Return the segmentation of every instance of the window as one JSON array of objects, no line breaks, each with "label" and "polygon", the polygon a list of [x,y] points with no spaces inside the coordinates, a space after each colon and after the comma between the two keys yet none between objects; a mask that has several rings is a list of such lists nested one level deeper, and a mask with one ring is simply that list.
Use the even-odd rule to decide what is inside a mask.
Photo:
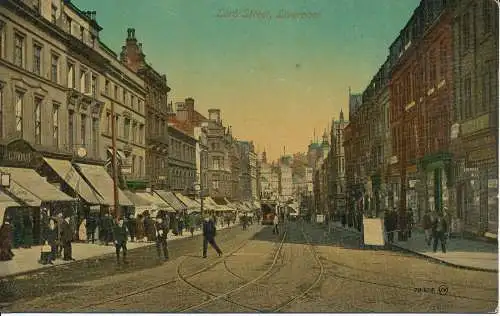
[{"label": "window", "polygon": [[115,125],[113,130],[111,131],[116,133],[116,137],[120,137],[121,136],[120,133],[121,130],[119,128],[120,125],[119,124],[120,118],[119,120],[119,115],[115,115]]},{"label": "window", "polygon": [[92,145],[92,151],[94,155],[94,156],[98,156],[98,150],[99,130],[99,122],[98,118],[92,118],[92,128],[91,139],[90,141]]},{"label": "window", "polygon": [[42,99],[40,98],[35,97],[34,103],[35,111],[34,109],[35,133],[35,144],[41,144],[41,111]]},{"label": "window", "polygon": [[483,17],[482,19],[484,24],[483,31],[485,33],[492,32],[493,30],[493,25],[495,16],[494,13],[495,8],[493,7],[493,3],[490,1],[485,0],[484,2],[483,0]]},{"label": "window", "polygon": [[127,92],[124,88],[123,90],[122,99],[122,103],[126,105],[127,97]]},{"label": "window", "polygon": [[132,125],[132,141],[135,143],[137,139],[137,123],[135,120]]},{"label": "window", "polygon": [[137,159],[136,155],[132,155],[132,160],[131,167],[132,175],[134,175],[135,176],[137,171],[136,168],[136,157]]},{"label": "window", "polygon": [[73,150],[74,146],[74,112],[73,110],[69,110],[68,113],[68,141],[69,149],[72,150]]},{"label": "window", "polygon": [[68,88],[74,89],[75,87],[76,78],[75,75],[75,68],[73,63],[68,62],[67,65],[67,84]]},{"label": "window", "polygon": [[446,46],[444,42],[442,42],[440,46],[440,78],[441,80],[445,80],[446,79],[447,63],[447,50]]},{"label": "window", "polygon": [[52,23],[56,23],[57,17],[57,6],[53,5],[51,7],[51,21]]},{"label": "window", "polygon": [[36,44],[33,47],[33,72],[38,75],[40,76],[41,72],[41,58],[42,48],[40,45]]},{"label": "window", "polygon": [[93,75],[91,77],[91,92],[93,97],[95,98],[97,94],[97,77]]},{"label": "window", "polygon": [[143,157],[141,156],[139,156],[138,169],[138,175],[141,176],[143,175]]},{"label": "window", "polygon": [[130,106],[133,108],[131,109],[135,109],[135,97],[136,96],[132,95],[130,97]]},{"label": "window", "polygon": [[59,113],[60,105],[58,104],[53,104],[52,117],[52,128],[53,140],[53,144],[55,147],[59,147],[59,128],[58,130],[59,124]]},{"label": "window", "polygon": [[96,38],[95,35],[92,34],[91,37],[91,47],[94,48],[95,46],[95,42]]},{"label": "window", "polygon": [[83,68],[81,68],[80,73],[80,91],[83,93],[90,93],[91,91],[91,83],[90,74],[87,69]]},{"label": "window", "polygon": [[436,77],[437,73],[436,72],[436,63],[435,52],[433,49],[430,54],[430,71],[429,78],[431,87],[432,85],[433,87],[436,82],[437,78]]},{"label": "window", "polygon": [[111,114],[112,113],[108,112],[106,114],[106,134],[109,135],[111,134]]},{"label": "window", "polygon": [[144,138],[144,124],[140,124],[139,129],[139,144],[143,144]]},{"label": "window", "polygon": [[84,146],[86,145],[87,141],[86,133],[87,117],[85,114],[82,114],[81,117],[81,134],[80,132],[81,140],[81,145]]},{"label": "window", "polygon": [[464,15],[463,20],[462,31],[463,43],[463,47],[464,51],[469,49],[470,47],[470,12],[468,12]]},{"label": "window", "polygon": [[19,67],[23,67],[24,65],[24,38],[23,36],[19,34],[15,34],[14,45],[14,64]]},{"label": "window", "polygon": [[0,137],[3,137],[3,108],[4,103],[3,96],[3,86],[0,86]]},{"label": "window", "polygon": [[129,138],[130,132],[130,120],[129,118],[125,118],[124,121],[124,126],[123,135],[126,140],[130,139]]},{"label": "window", "polygon": [[21,135],[18,136],[22,137],[23,129],[23,110],[24,96],[24,92],[16,91],[16,104],[15,108],[16,124],[16,132]]},{"label": "window", "polygon": [[470,75],[466,77],[465,82],[465,102],[466,118],[467,118],[473,115],[472,102],[472,88]]},{"label": "window", "polygon": [[65,13],[65,18],[67,25],[69,34],[72,35],[73,35],[72,24],[72,19],[66,14]]},{"label": "window", "polygon": [[4,22],[0,20],[0,57],[1,59],[4,55],[4,30],[5,22]]},{"label": "window", "polygon": [[118,87],[116,84],[114,87],[114,98],[117,99],[118,99]]},{"label": "window", "polygon": [[84,32],[85,30],[83,26],[80,26],[80,40],[83,41],[84,39]]},{"label": "window", "polygon": [[109,80],[106,79],[105,82],[105,93],[108,97],[110,93],[110,84]]},{"label": "window", "polygon": [[141,112],[143,111],[143,105],[142,100],[138,100],[138,111]]},{"label": "window", "polygon": [[58,81],[58,72],[59,56],[54,54],[52,54],[51,61],[51,81],[55,82],[56,84]]}]

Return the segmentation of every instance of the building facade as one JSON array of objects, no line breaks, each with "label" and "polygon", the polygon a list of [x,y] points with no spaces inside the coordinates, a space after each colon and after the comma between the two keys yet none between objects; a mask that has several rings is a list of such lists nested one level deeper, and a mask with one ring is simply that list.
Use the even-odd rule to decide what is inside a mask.
[{"label": "building facade", "polygon": [[453,16],[452,24],[453,30],[453,54],[454,62],[453,75],[454,79],[453,94],[454,114],[452,118],[451,139],[455,162],[455,186],[456,194],[450,206],[456,218],[459,230],[481,235],[487,235],[497,238],[498,222],[498,120],[498,39],[499,35],[498,20],[498,6],[494,1],[482,0],[480,1],[458,1]]},{"label": "building facade", "polygon": [[209,153],[208,161],[209,165],[208,170],[208,174],[209,182],[211,183],[209,191],[211,197],[221,198],[226,197],[230,198],[232,191],[232,178],[230,168],[229,152],[231,144],[229,137],[226,132],[226,128],[223,126],[220,113],[220,109],[209,109],[208,129],[207,138],[208,139]]},{"label": "building facade", "polygon": [[[128,67],[144,80],[144,87],[146,90],[145,102],[141,102],[139,110],[146,114],[146,125],[140,125],[140,123],[132,118],[123,118],[124,122],[130,125],[133,131],[137,125],[143,130],[146,129],[145,144],[144,149],[146,152],[146,181],[129,181],[129,186],[137,188],[146,186],[155,189],[167,189],[168,185],[172,183],[168,178],[169,173],[168,166],[169,139],[168,132],[168,93],[170,89],[167,84],[166,76],[160,74],[147,63],[143,50],[142,43],[139,43],[135,35],[135,29],[129,28],[127,31],[127,38],[120,54],[120,59],[122,63]],[[137,102],[133,95],[123,92],[122,97],[123,103],[127,102],[133,106]],[[138,109],[133,107],[131,113],[135,113]],[[117,96],[117,91],[113,89],[113,95]]]},{"label": "building facade", "polygon": [[196,162],[197,158],[196,151],[197,139],[181,130],[169,123],[168,132],[171,151],[168,162],[169,177],[170,181],[169,186],[171,191],[192,195],[195,189],[197,171]]},{"label": "building facade", "polygon": [[199,127],[194,127],[194,138],[197,140],[196,145],[196,182],[200,185],[201,195],[206,196],[208,191],[207,189],[209,184],[208,179],[208,172],[207,174],[208,166],[208,141],[206,133],[208,123],[204,123]]},{"label": "building facade", "polygon": [[346,197],[345,192],[346,188],[345,173],[345,162],[344,139],[344,130],[348,123],[348,121],[344,119],[343,111],[341,110],[338,120],[332,120],[330,135],[330,148],[329,157],[331,157],[330,162],[330,174],[329,181],[331,210],[336,217],[346,212]]}]

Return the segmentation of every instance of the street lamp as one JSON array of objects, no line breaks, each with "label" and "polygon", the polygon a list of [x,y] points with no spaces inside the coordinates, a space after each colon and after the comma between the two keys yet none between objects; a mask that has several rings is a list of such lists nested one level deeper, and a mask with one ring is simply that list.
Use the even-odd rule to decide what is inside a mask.
[{"label": "street lamp", "polygon": [[194,185],[195,191],[199,192],[200,200],[200,206],[201,204],[200,212],[203,217],[204,205],[204,198],[202,192],[202,188],[201,183],[195,183]]}]

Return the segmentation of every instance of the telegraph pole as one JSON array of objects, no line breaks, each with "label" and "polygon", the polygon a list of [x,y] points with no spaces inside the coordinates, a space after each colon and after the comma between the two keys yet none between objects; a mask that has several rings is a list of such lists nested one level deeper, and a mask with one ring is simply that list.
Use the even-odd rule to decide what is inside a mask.
[{"label": "telegraph pole", "polygon": [[117,220],[119,219],[120,215],[118,192],[117,181],[117,160],[116,137],[116,122],[114,105],[114,101],[111,101],[111,116],[112,120],[111,124],[112,134],[112,171],[113,185],[114,205],[115,215]]}]

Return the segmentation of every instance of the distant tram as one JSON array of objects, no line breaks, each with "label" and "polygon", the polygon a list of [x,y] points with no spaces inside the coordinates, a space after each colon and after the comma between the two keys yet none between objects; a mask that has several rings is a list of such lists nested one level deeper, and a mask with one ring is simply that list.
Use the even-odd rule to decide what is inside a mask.
[{"label": "distant tram", "polygon": [[274,203],[263,203],[261,204],[262,214],[262,225],[273,225],[274,218],[276,209],[276,204]]}]

